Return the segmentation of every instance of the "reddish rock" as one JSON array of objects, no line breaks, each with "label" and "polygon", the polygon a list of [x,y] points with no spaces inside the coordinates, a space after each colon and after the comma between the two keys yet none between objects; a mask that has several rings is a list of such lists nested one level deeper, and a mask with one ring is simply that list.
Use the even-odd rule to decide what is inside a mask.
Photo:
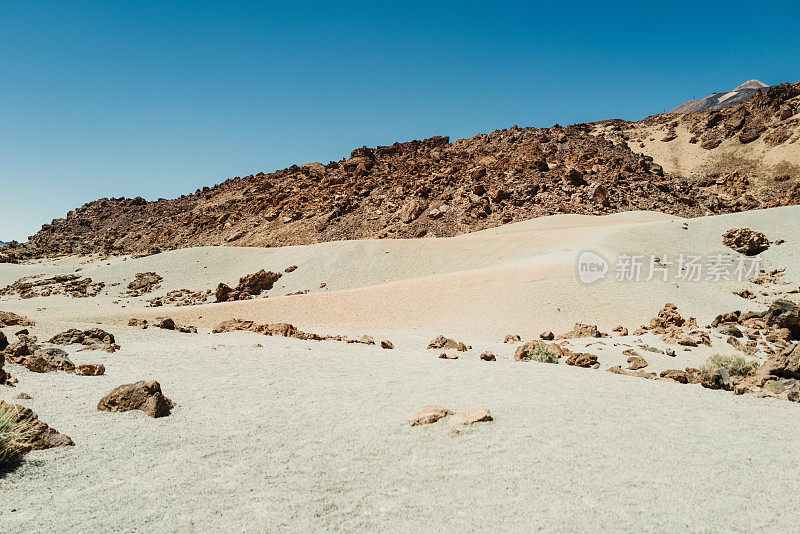
[{"label": "reddish rock", "polygon": [[431,341],[427,347],[427,349],[454,349],[463,352],[468,350],[468,347],[462,342],[458,342],[452,339],[444,337],[442,334]]},{"label": "reddish rock", "polygon": [[38,419],[37,415],[30,409],[18,404],[10,404],[0,400],[0,411],[4,412],[9,421],[22,429],[15,437],[9,446],[13,455],[20,456],[32,450],[41,450],[55,447],[75,445],[69,437],[65,436]]},{"label": "reddish rock", "polygon": [[416,426],[434,423],[443,418],[454,414],[455,413],[447,409],[429,405],[420,410],[414,417],[409,420],[410,426]]},{"label": "reddish rock", "polygon": [[448,419],[448,425],[452,427],[464,425],[470,425],[479,422],[492,421],[493,418],[489,410],[484,408],[477,408],[473,410],[459,413]]},{"label": "reddish rock", "polygon": [[641,369],[648,366],[648,362],[643,358],[639,356],[632,356],[627,359],[628,369],[635,370]]},{"label": "reddish rock", "polygon": [[102,364],[82,364],[75,366],[74,370],[75,374],[81,376],[96,376],[103,375],[105,371],[105,366]]},{"label": "reddish rock", "polygon": [[757,232],[747,228],[742,228],[738,229],[729,229],[723,236],[723,244],[731,248],[736,251],[748,256],[756,255],[768,249],[770,245],[769,241],[763,233]]},{"label": "reddish rock", "polygon": [[101,411],[122,412],[133,410],[140,410],[152,417],[160,417],[168,415],[174,406],[173,402],[162,394],[160,384],[153,380],[147,380],[119,386],[99,401],[97,409]]}]

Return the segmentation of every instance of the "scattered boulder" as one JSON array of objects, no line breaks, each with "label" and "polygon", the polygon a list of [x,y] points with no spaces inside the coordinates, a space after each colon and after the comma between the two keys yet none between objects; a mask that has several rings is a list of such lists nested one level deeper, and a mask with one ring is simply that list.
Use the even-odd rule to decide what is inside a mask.
[{"label": "scattered boulder", "polygon": [[151,326],[155,326],[154,327],[166,330],[176,330],[176,326],[175,321],[168,317],[158,317]]},{"label": "scattered boulder", "polygon": [[481,353],[480,358],[481,360],[486,361],[496,361],[496,357],[492,352],[488,351],[485,351]]},{"label": "scattered boulder", "polygon": [[702,370],[700,376],[700,382],[703,387],[711,389],[722,389],[732,391],[734,387],[734,383],[726,369],[722,367],[718,368]]},{"label": "scattered boulder", "polygon": [[142,329],[146,329],[148,326],[148,320],[144,319],[131,318],[128,323],[128,326],[133,327],[137,327]]},{"label": "scattered boulder", "polygon": [[650,379],[655,379],[657,375],[645,371],[637,370],[627,370],[623,369],[619,366],[615,366],[608,369],[607,368],[607,372],[629,376]]},{"label": "scattered boulder", "polygon": [[458,359],[458,355],[456,354],[441,353],[439,356],[440,359],[446,359],[451,360]]},{"label": "scattered boulder", "polygon": [[412,418],[409,421],[410,426],[416,426],[434,423],[443,418],[454,414],[455,413],[447,409],[430,405],[423,408]]},{"label": "scattered boulder", "polygon": [[671,369],[660,372],[660,377],[670,379],[680,383],[685,384],[689,382],[686,371],[681,370]]},{"label": "scattered boulder", "polygon": [[382,349],[394,349],[394,346],[390,341],[386,340],[380,340],[380,345]]},{"label": "scattered boulder", "polygon": [[293,265],[288,267],[283,271],[286,273],[290,273],[296,270],[298,267],[297,265]]},{"label": "scattered boulder", "polygon": [[639,356],[632,356],[627,359],[628,366],[627,368],[631,370],[636,370],[641,369],[648,366],[648,362],[643,358]]},{"label": "scattered boulder", "polygon": [[63,446],[73,446],[74,442],[69,437],[62,434],[38,419],[37,415],[30,409],[18,404],[10,404],[0,400],[0,411],[4,412],[9,421],[22,430],[15,435],[10,445],[11,454],[19,457],[32,450],[40,450]]},{"label": "scattered boulder", "polygon": [[216,303],[249,299],[271,289],[276,281],[283,275],[262,269],[256,273],[241,277],[236,288],[231,288],[227,285],[223,283],[219,284],[215,293]]},{"label": "scattered boulder", "polygon": [[448,425],[454,427],[456,426],[469,425],[479,422],[492,421],[493,418],[489,410],[484,408],[477,408],[473,410],[459,413],[455,415],[448,420]]},{"label": "scattered boulder", "polygon": [[572,331],[559,336],[560,339],[581,338],[591,337],[594,338],[608,337],[608,335],[600,332],[596,325],[588,325],[580,323],[576,323]]},{"label": "scattered boulder", "polygon": [[736,251],[747,256],[751,256],[756,255],[768,249],[770,245],[769,241],[763,233],[754,231],[749,228],[741,228],[737,229],[729,229],[723,236],[723,244]]},{"label": "scattered boulder", "polygon": [[612,331],[612,332],[616,333],[620,336],[628,336],[628,332],[629,333],[627,328],[621,325],[617,325],[619,326],[614,327]]},{"label": "scattered boulder", "polygon": [[9,344],[9,343],[5,335],[1,330],[0,333],[0,352],[2,352]]},{"label": "scattered boulder", "polygon": [[542,333],[539,336],[542,340],[551,341],[555,339],[555,334],[551,331],[546,331]]},{"label": "scattered boulder", "polygon": [[160,287],[160,283],[163,279],[161,276],[153,272],[147,272],[143,273],[136,273],[134,281],[130,282],[128,285],[128,295],[132,297],[151,292],[151,291]]},{"label": "scattered boulder", "polygon": [[464,352],[468,350],[468,347],[462,342],[458,342],[452,339],[444,337],[442,334],[431,341],[427,347],[427,349],[454,349],[458,351]]},{"label": "scattered boulder", "polygon": [[764,314],[763,318],[768,326],[779,329],[785,328],[790,331],[793,339],[800,339],[800,307],[789,301],[780,299],[775,301]]},{"label": "scattered boulder", "polygon": [[79,344],[89,345],[94,343],[115,344],[115,339],[113,335],[99,328],[89,329],[90,330],[81,331],[77,329],[71,329],[53,336],[48,342],[52,344],[60,345]]},{"label": "scattered boulder", "polygon": [[102,364],[82,364],[75,366],[74,370],[75,374],[81,376],[99,376],[104,374],[105,370],[105,366]]},{"label": "scattered boulder", "polygon": [[169,415],[170,411],[174,406],[173,402],[162,394],[160,383],[153,380],[146,380],[119,386],[99,401],[97,409],[101,411],[122,412],[133,410],[139,410],[154,418]]},{"label": "scattered boulder", "polygon": [[586,353],[571,353],[565,361],[565,364],[579,367],[588,368],[592,367],[599,366],[597,356],[592,354]]},{"label": "scattered boulder", "polygon": [[515,343],[521,341],[521,337],[517,334],[507,334],[504,339],[504,343]]},{"label": "scattered boulder", "polygon": [[67,372],[74,372],[75,366],[68,356],[66,352],[57,348],[40,348],[32,354],[25,357],[20,363],[31,371],[38,373],[42,373],[59,370]]},{"label": "scattered boulder", "polygon": [[11,312],[0,311],[0,327],[15,326],[34,326],[35,322]]}]

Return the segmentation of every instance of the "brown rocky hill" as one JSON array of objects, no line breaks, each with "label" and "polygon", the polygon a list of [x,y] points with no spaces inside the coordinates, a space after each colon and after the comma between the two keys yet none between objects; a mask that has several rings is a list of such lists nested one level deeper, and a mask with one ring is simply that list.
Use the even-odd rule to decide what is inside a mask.
[{"label": "brown rocky hill", "polygon": [[[666,172],[689,177],[702,177],[714,174],[737,172],[767,187],[782,190],[800,178],[800,82],[796,84],[783,84],[766,88],[747,101],[735,106],[689,114],[670,113],[652,116],[638,122],[606,121],[598,124],[598,132],[618,141],[625,141],[633,151],[648,155],[663,166]],[[783,182],[783,186],[774,184],[776,179]]]},{"label": "brown rocky hill", "polygon": [[556,213],[602,214],[632,210],[653,210],[688,217],[796,203],[800,202],[797,175],[772,187],[753,187],[747,175],[733,169],[727,174],[706,176],[691,180],[665,173],[657,157],[641,153],[639,137],[646,128],[663,129],[662,142],[680,125],[697,139],[689,142],[713,151],[716,140],[749,143],[755,138],[798,147],[797,101],[800,85],[783,84],[770,89],[739,106],[691,115],[659,115],[637,123],[614,121],[539,129],[515,127],[452,142],[445,137],[354,150],[348,158],[326,164],[314,163],[229,180],[172,200],[106,198],[91,202],[46,225],[24,245],[12,245],[16,259],[45,254],[88,253],[133,253],[201,245],[274,246],[360,238],[409,238],[425,236],[449,236]]}]

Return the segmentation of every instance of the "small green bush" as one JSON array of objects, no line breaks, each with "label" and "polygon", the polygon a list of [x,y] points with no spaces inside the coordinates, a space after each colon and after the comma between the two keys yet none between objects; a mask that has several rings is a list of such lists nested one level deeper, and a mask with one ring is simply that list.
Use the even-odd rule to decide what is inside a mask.
[{"label": "small green bush", "polygon": [[531,360],[546,363],[558,363],[559,356],[554,352],[543,342],[536,342],[533,348],[526,351],[527,357]]},{"label": "small green bush", "polygon": [[709,371],[718,368],[724,368],[730,376],[746,376],[749,372],[758,368],[759,364],[757,360],[749,360],[741,356],[735,355],[716,354],[708,359],[702,367],[702,371]]},{"label": "small green bush", "polygon": [[16,453],[12,447],[12,444],[18,435],[18,430],[16,422],[10,417],[5,410],[0,409],[0,466],[4,466],[16,458]]}]

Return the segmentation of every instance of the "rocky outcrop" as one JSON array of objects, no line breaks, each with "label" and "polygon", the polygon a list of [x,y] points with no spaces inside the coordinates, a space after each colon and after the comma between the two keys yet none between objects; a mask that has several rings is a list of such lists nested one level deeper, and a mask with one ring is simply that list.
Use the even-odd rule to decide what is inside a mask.
[{"label": "rocky outcrop", "polygon": [[124,412],[134,410],[139,410],[154,418],[169,415],[170,411],[174,406],[173,402],[163,395],[160,384],[153,380],[147,380],[119,386],[99,401],[97,409],[101,411],[118,412]]},{"label": "rocky outcrop", "polygon": [[282,275],[281,273],[268,272],[262,269],[256,273],[241,277],[236,288],[231,288],[224,283],[220,283],[215,293],[216,302],[224,302],[250,299],[272,288],[274,284]]}]

